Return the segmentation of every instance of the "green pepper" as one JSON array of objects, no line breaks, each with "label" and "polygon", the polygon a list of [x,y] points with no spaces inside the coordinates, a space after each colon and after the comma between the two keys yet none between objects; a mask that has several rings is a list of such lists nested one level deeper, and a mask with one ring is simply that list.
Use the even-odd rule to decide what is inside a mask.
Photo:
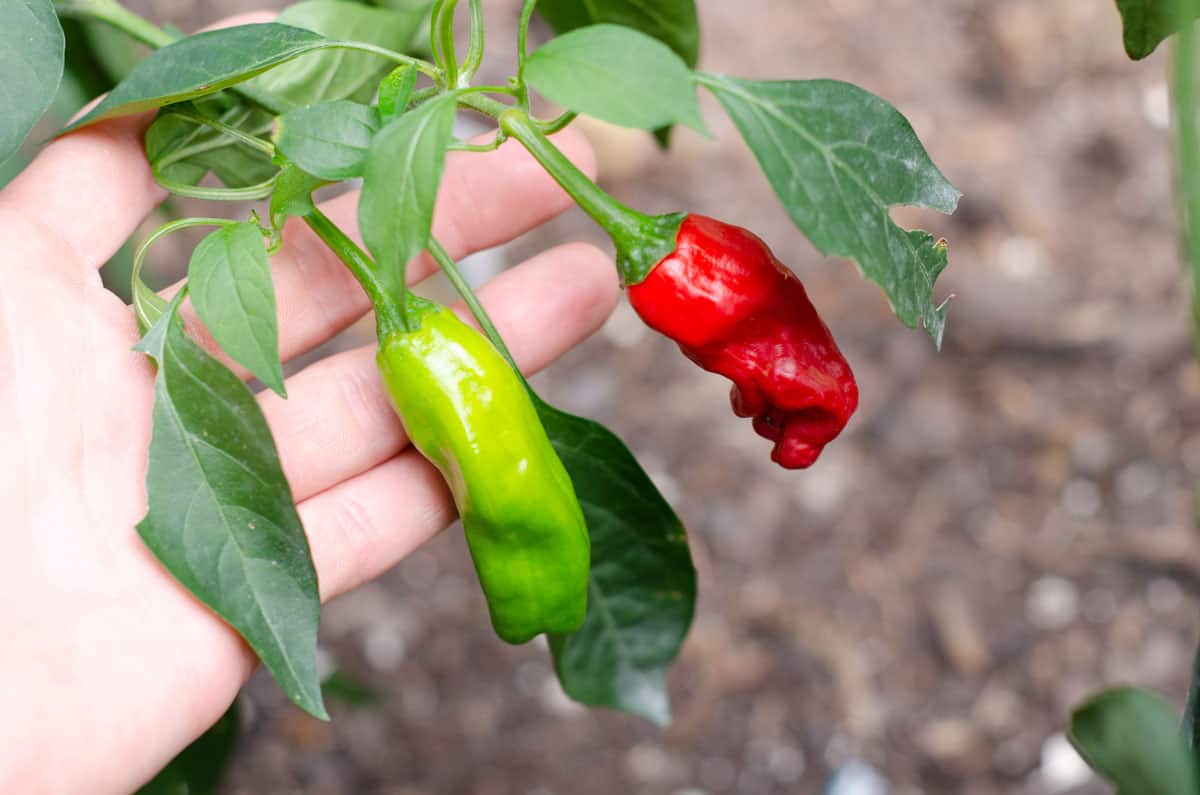
[{"label": "green pepper", "polygon": [[387,390],[414,446],[439,469],[453,494],[496,633],[508,643],[521,644],[544,632],[565,633],[579,629],[586,611],[590,543],[583,515],[569,476],[551,445],[521,378],[488,340],[446,308],[410,298],[417,328],[389,333],[381,339],[377,360]]}]

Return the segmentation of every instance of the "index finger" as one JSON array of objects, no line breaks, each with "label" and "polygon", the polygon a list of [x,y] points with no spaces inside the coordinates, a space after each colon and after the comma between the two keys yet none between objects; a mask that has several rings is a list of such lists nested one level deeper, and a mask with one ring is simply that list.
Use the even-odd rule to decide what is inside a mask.
[{"label": "index finger", "polygon": [[[143,137],[154,115],[150,112],[102,121],[55,139],[0,193],[0,205],[33,222],[40,230],[64,243],[76,256],[72,267],[99,268],[120,248],[150,211],[165,198],[165,192],[156,184],[145,155]],[[211,29],[273,20],[273,12],[251,12],[224,19]]]}]

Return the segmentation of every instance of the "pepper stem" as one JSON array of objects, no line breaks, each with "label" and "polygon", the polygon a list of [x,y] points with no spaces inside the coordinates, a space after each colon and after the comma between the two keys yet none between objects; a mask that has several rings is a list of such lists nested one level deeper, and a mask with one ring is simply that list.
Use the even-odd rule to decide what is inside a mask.
[{"label": "pepper stem", "polygon": [[429,252],[453,286],[460,295],[485,335],[519,375],[521,371],[479,298],[450,255],[436,239],[431,237],[428,247]]},{"label": "pepper stem", "polygon": [[313,209],[304,216],[304,221],[347,267],[366,292],[372,303],[376,314],[377,334],[381,340],[391,334],[413,330],[409,309],[412,305],[411,292],[406,289],[400,301],[391,295],[379,276],[377,267],[373,260],[330,219],[319,210]]},{"label": "pepper stem", "polygon": [[658,216],[649,216],[627,207],[599,187],[572,163],[546,136],[535,121],[524,111],[513,108],[499,115],[500,129],[507,135],[519,141],[588,215],[610,235],[617,250],[617,266],[624,284],[629,285],[642,281],[662,258],[675,250],[678,231],[686,214],[681,213]]}]

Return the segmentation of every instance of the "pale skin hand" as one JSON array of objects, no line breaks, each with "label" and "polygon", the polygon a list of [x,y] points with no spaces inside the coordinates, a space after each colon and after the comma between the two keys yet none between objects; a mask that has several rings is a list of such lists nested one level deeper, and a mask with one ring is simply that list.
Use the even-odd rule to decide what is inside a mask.
[{"label": "pale skin hand", "polygon": [[[239,636],[180,587],[148,552],[134,530],[146,507],[145,486],[154,370],[144,356],[130,351],[139,336],[131,309],[102,286],[98,270],[162,196],[152,181],[139,144],[143,119],[106,122],[54,142],[0,196],[0,505],[0,645],[5,684],[0,735],[0,793],[117,793],[133,791],[223,714],[257,663]],[[410,446],[381,389],[370,347],[327,358],[289,379],[287,402],[267,393],[261,398],[310,541],[324,601],[379,575],[453,520],[455,511],[439,475]],[[612,262],[596,248],[574,243],[547,252],[496,278],[481,294],[523,369],[536,371],[596,330],[614,306],[619,290]],[[434,232],[455,257],[509,240],[570,206],[567,198],[527,155],[510,143],[492,154],[452,154],[439,198]],[[284,249],[272,259],[279,304],[282,357],[288,360],[326,340],[364,314],[368,303],[352,277],[301,223],[287,226]],[[328,203],[323,211],[353,234],[356,194]],[[556,141],[587,171],[593,163],[583,139],[565,132]],[[427,276],[433,266],[423,259],[409,267],[413,278]]]}]

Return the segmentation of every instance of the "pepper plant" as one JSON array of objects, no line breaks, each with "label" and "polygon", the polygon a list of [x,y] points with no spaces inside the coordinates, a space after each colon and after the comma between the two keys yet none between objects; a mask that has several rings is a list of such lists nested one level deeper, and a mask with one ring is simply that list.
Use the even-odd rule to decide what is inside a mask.
[{"label": "pepper plant", "polygon": [[[158,365],[144,518],[137,528],[146,545],[176,579],[241,634],[292,701],[315,716],[326,717],[317,667],[318,587],[306,539],[264,415],[247,383],[189,337],[181,312],[187,301],[222,351],[271,390],[286,395],[269,258],[300,220],[343,262],[374,306],[382,380],[415,446],[440,470],[454,495],[496,633],[515,644],[545,633],[562,688],[574,700],[668,722],[666,675],[692,620],[697,583],[682,523],[622,442],[603,426],[549,406],[524,381],[475,295],[430,229],[447,151],[489,152],[511,138],[519,143],[613,239],[616,269],[637,313],[699,366],[732,380],[732,409],[773,445],[772,458],[785,468],[807,468],[847,424],[859,398],[852,371],[795,275],[751,231],[688,212],[651,216],[617,202],[573,165],[553,141],[579,114],[654,134],[665,146],[676,124],[709,136],[697,96],[708,91],[735,123],[789,216],[823,254],[846,258],[879,287],[901,321],[942,342],[947,308],[934,297],[936,279],[947,265],[947,245],[925,231],[902,229],[888,214],[893,205],[917,205],[951,213],[960,194],[938,171],[900,111],[862,88],[834,80],[753,80],[698,70],[699,16],[693,0],[646,4],[627,0],[526,0],[519,14],[516,74],[501,84],[476,83],[486,44],[482,0],[413,0],[377,7],[333,0],[304,0],[272,21],[183,36],[135,15],[115,0],[10,0],[0,7],[0,76],[23,91],[0,95],[0,159],[13,153],[49,103],[64,67],[60,16],[105,23],[154,51],[61,135],[114,117],[154,111],[144,143],[155,179],[171,194],[213,201],[262,200],[263,209],[247,218],[182,218],[163,225],[142,242],[133,261],[132,306],[144,335],[137,348]],[[146,251],[161,237],[192,226],[213,229],[192,252],[186,285],[167,298],[140,278]],[[461,294],[483,334],[407,289],[406,264],[427,251]],[[318,187],[361,179],[357,218],[364,250],[311,199]],[[490,119],[493,131],[484,142],[458,140],[453,130],[461,111]],[[534,50],[527,39],[536,13],[558,34]],[[466,42],[454,35],[459,11],[468,19]],[[556,116],[537,113],[548,102],[562,109]]]},{"label": "pepper plant", "polygon": [[[1070,716],[1068,737],[1087,762],[1116,786],[1119,795],[1150,793],[1165,795],[1196,795],[1200,790],[1200,652],[1198,648],[1181,725],[1177,710],[1160,695],[1139,687],[1115,686],[1096,694],[1077,707]],[[1200,127],[1197,123],[1196,58],[1195,22],[1200,16],[1200,0],[1115,0],[1122,22],[1125,51],[1133,61],[1148,57],[1167,39],[1171,39],[1171,97],[1174,165],[1176,174],[1181,253],[1192,279],[1195,351],[1200,355]]]}]

